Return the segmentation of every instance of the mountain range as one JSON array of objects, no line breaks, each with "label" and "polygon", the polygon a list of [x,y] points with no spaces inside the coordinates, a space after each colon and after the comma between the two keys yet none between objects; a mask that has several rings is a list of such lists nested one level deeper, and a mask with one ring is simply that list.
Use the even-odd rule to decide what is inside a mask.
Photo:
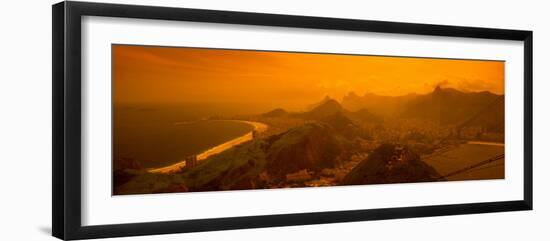
[{"label": "mountain range", "polygon": [[309,120],[334,121],[343,117],[354,121],[363,122],[379,123],[386,119],[414,119],[433,122],[441,125],[470,126],[480,126],[494,132],[503,132],[504,122],[504,96],[485,91],[481,92],[466,92],[451,88],[442,88],[438,86],[432,92],[425,94],[411,94],[400,96],[383,96],[370,93],[360,96],[352,92],[344,96],[341,103],[334,99],[327,96],[317,103],[308,106],[307,111],[291,113],[279,107],[260,116],[275,118],[289,116]]},{"label": "mountain range", "polygon": [[463,125],[481,125],[488,128],[497,129],[503,125],[504,115],[504,96],[495,94],[487,91],[479,92],[465,92],[450,88],[442,88],[438,86],[431,92],[423,95],[413,94],[401,96],[383,96],[372,94],[367,94],[360,96],[354,93],[350,93],[343,98],[342,102],[342,106],[350,111],[364,109],[377,116],[387,118],[411,118],[432,121],[440,124]]}]

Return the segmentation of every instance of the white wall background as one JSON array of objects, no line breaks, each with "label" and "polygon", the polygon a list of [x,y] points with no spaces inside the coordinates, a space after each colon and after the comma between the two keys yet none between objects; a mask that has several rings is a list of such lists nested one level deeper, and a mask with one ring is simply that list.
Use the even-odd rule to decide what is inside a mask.
[{"label": "white wall background", "polygon": [[[534,97],[535,101],[534,138],[534,211],[393,220],[244,230],[122,238],[116,240],[206,240],[311,240],[364,240],[368,238],[375,240],[549,240],[548,221],[550,217],[550,186],[550,161],[545,154],[546,148],[546,135],[550,135],[550,115],[546,103],[550,103],[550,72],[547,66],[550,53],[550,18],[547,14],[550,7],[545,1],[515,1],[493,0],[487,1],[389,0],[382,1],[346,0],[331,1],[311,0],[230,0],[112,0],[108,2],[177,6],[196,8],[275,13],[425,23],[534,30]],[[50,6],[54,1],[35,0],[21,1],[3,3],[0,10],[0,171],[0,240],[55,240],[50,236],[51,226],[51,10]]]}]

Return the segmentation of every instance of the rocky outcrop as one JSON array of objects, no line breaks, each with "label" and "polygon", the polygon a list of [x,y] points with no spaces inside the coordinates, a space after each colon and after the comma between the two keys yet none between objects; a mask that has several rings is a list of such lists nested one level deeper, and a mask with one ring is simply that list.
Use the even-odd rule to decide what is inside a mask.
[{"label": "rocky outcrop", "polygon": [[404,146],[391,144],[382,144],[371,153],[366,159],[362,161],[343,178],[341,185],[377,184],[400,183],[422,182],[435,181],[440,180],[441,175],[432,167],[421,160],[419,156],[408,148]]},{"label": "rocky outcrop", "polygon": [[277,108],[275,109],[270,111],[262,114],[261,116],[263,117],[272,118],[280,117],[285,116],[289,113],[288,112],[281,108]]},{"label": "rocky outcrop", "polygon": [[290,130],[280,135],[271,137],[271,144],[266,153],[267,160],[266,171],[271,176],[278,177],[282,177],[289,173],[293,173],[305,169],[315,171],[319,171],[327,167],[333,167],[336,163],[337,157],[343,152],[345,144],[332,127],[324,123],[317,122],[313,122]]},{"label": "rocky outcrop", "polygon": [[351,139],[357,136],[361,132],[359,127],[343,112],[338,112],[320,119],[320,121],[327,124],[335,130],[337,134],[345,137]]},{"label": "rocky outcrop", "polygon": [[333,115],[344,110],[340,104],[335,100],[330,98],[326,99],[320,104],[315,107],[309,111],[304,113],[304,117],[310,119],[318,119]]}]

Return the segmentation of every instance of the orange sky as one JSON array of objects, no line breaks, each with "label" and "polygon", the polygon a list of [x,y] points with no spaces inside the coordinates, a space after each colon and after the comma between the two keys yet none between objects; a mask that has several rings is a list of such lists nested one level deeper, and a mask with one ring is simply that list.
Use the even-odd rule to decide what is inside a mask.
[{"label": "orange sky", "polygon": [[161,103],[184,102],[235,102],[280,103],[281,107],[295,108],[313,103],[328,95],[339,100],[347,93],[351,91],[361,95],[367,92],[383,95],[402,95],[410,93],[427,93],[437,85],[468,91],[489,91],[503,95],[504,83],[504,62],[496,61],[455,60],[420,58],[339,55],[229,50],[133,46],[113,45],[113,71],[114,99],[115,103],[147,102]]}]

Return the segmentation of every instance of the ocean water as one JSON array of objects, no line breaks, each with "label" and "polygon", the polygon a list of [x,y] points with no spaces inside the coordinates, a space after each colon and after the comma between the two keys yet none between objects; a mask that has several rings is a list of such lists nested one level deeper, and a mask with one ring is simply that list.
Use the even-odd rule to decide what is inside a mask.
[{"label": "ocean water", "polygon": [[226,116],[231,110],[217,106],[191,104],[185,105],[115,105],[113,109],[113,161],[125,158],[132,159],[139,162],[145,168],[150,168],[166,166],[180,161],[190,155],[198,154],[210,148],[250,132],[254,128],[246,123],[230,121],[215,121],[203,120],[206,118],[219,115]]}]

